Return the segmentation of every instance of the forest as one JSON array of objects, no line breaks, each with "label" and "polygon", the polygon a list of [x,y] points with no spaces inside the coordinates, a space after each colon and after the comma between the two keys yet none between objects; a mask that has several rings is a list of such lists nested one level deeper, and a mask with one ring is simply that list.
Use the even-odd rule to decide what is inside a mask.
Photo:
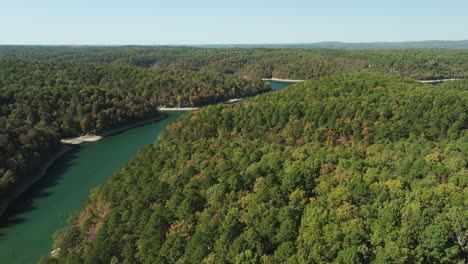
[{"label": "forest", "polygon": [[451,78],[468,78],[468,49],[453,49],[449,50],[435,49],[359,50],[319,49],[303,49],[291,48],[285,49],[263,48],[224,48],[214,49],[187,47],[150,47],[132,46],[110,47],[76,46],[0,46],[0,55],[26,59],[54,61],[65,61],[95,63],[108,63],[116,65],[125,65],[149,68],[165,68],[213,72],[260,78],[309,79],[342,73],[359,72],[393,73],[420,80]]},{"label": "forest", "polygon": [[288,87],[281,91],[262,94],[234,104],[211,105],[186,114],[168,127],[154,144],[142,149],[135,158],[111,175],[105,184],[93,190],[82,211],[70,217],[68,229],[54,233],[55,248],[61,248],[56,255],[42,258],[39,263],[332,263],[464,263],[468,254],[468,173],[467,169],[468,137],[467,130],[468,82],[464,80],[447,82],[436,86],[419,83],[409,78],[392,74],[368,73],[345,73],[306,81]]},{"label": "forest", "polygon": [[259,79],[251,80],[236,76],[214,73],[186,71],[175,69],[146,69],[137,67],[90,63],[38,61],[0,57],[0,202],[4,201],[18,186],[28,181],[37,170],[59,147],[59,139],[91,133],[96,133],[125,124],[149,118],[157,118],[160,113],[156,110],[160,106],[200,106],[233,98],[250,96],[271,90],[269,84]]}]

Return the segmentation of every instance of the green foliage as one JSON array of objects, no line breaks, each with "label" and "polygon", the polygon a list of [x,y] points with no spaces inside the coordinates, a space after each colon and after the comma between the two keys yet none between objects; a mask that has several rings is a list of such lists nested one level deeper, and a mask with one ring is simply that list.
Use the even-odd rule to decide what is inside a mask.
[{"label": "green foliage", "polygon": [[307,79],[331,75],[339,73],[362,72],[372,72],[400,74],[417,79],[468,78],[468,51],[461,49],[446,50],[436,49],[361,50],[309,49],[235,48],[219,48],[215,49],[180,47],[75,47],[1,46],[0,55],[22,58],[40,60],[108,63],[118,65],[127,65],[148,68],[165,68],[215,72],[243,76],[268,78]]},{"label": "green foliage", "polygon": [[[106,185],[99,188],[76,221],[62,237],[60,263],[72,263],[77,257],[87,263],[255,263],[462,263],[467,255],[467,170],[468,144],[466,108],[468,103],[467,86],[456,83],[438,86],[424,85],[399,76],[368,73],[357,73],[327,77],[294,85],[279,92],[265,94],[230,105],[212,105],[184,115],[165,130],[155,144],[145,148],[129,163],[114,173]],[[105,207],[109,214],[89,213],[99,212]]]},{"label": "green foliage", "polygon": [[41,258],[38,262],[38,264],[56,264],[60,263],[58,259],[53,257],[45,257]]}]

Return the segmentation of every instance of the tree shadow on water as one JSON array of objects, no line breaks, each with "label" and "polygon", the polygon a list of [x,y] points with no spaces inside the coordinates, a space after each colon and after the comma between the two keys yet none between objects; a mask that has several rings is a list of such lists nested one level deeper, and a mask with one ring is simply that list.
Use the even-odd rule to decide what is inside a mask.
[{"label": "tree shadow on water", "polygon": [[31,221],[33,219],[28,219],[22,216],[29,212],[40,209],[35,202],[40,199],[52,195],[54,192],[49,191],[51,187],[59,185],[65,174],[76,158],[81,147],[77,145],[54,162],[51,167],[48,168],[46,173],[42,179],[35,183],[15,200],[8,208],[2,216],[0,216],[0,238],[5,235],[4,231],[12,227],[23,223],[27,221]]}]

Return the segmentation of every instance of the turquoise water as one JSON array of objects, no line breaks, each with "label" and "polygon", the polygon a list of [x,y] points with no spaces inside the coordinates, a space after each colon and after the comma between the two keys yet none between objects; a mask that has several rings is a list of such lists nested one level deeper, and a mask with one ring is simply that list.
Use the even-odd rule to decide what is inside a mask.
[{"label": "turquoise water", "polygon": [[79,145],[71,151],[62,156],[48,171],[45,177],[26,192],[11,206],[0,222],[0,263],[11,264],[27,264],[36,263],[38,259],[53,250],[52,234],[56,231],[66,227],[67,220],[71,212],[78,211],[86,200],[91,189],[103,184],[110,174],[132,158],[140,148],[153,143],[167,124],[179,117],[183,112],[167,112],[170,116],[166,119],[103,138],[101,141],[84,143]]},{"label": "turquoise water", "polygon": [[271,85],[271,87],[273,91],[277,91],[282,89],[290,85],[295,84],[291,82],[269,81]]}]

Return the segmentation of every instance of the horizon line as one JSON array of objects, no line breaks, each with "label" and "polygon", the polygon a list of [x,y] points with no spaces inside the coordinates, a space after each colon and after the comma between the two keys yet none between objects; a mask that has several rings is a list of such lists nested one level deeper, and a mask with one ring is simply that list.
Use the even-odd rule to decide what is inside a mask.
[{"label": "horizon line", "polygon": [[337,41],[329,40],[331,41],[308,42],[300,42],[278,43],[206,43],[202,44],[200,43],[196,44],[184,43],[160,44],[101,44],[64,44],[66,43],[58,44],[4,44],[0,43],[0,46],[211,46],[220,45],[224,46],[235,45],[290,45],[331,44],[397,44],[404,43],[427,42],[459,42],[468,41],[468,39],[452,40],[441,39],[437,40],[433,39],[434,40],[416,40],[394,41],[368,41],[357,42]]}]

